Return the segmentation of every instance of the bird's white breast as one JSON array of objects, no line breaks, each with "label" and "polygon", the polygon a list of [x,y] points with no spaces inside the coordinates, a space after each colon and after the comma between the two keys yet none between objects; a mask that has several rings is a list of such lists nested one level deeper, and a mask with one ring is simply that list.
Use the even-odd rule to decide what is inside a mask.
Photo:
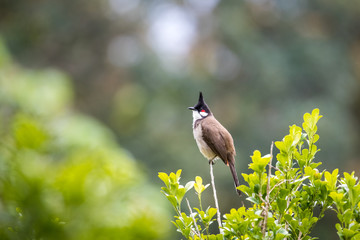
[{"label": "bird's white breast", "polygon": [[[194,137],[200,151],[203,155],[205,157],[210,160],[213,159],[216,155],[207,144],[203,139],[202,129],[201,124],[198,124],[193,130]],[[195,121],[194,122],[195,124]]]}]

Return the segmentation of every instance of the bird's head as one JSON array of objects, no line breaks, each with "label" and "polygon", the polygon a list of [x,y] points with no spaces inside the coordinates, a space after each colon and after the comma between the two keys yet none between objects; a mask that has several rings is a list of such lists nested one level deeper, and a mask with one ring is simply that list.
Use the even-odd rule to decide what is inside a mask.
[{"label": "bird's head", "polygon": [[187,108],[193,111],[193,115],[194,119],[201,119],[206,117],[212,114],[209,108],[205,102],[203,98],[202,92],[200,92],[199,97],[198,103],[193,107],[189,107]]}]

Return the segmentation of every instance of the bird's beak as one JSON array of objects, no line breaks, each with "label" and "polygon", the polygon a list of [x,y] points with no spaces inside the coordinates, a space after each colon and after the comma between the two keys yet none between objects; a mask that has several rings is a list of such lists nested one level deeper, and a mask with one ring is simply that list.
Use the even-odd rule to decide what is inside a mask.
[{"label": "bird's beak", "polygon": [[193,107],[188,107],[188,109],[193,111],[194,110],[196,109]]}]

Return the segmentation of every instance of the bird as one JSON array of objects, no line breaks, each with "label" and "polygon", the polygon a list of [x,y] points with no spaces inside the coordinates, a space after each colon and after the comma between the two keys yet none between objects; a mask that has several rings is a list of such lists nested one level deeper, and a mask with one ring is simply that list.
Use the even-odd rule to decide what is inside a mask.
[{"label": "bird", "polygon": [[219,158],[229,167],[233,178],[235,187],[238,195],[241,195],[241,191],[236,188],[240,185],[235,167],[235,159],[236,153],[233,139],[231,135],[228,131],[214,116],[207,104],[205,103],[202,92],[199,92],[199,98],[198,103],[193,107],[188,107],[188,109],[192,110],[193,119],[193,123],[192,125],[194,138],[200,151],[204,157],[208,159],[209,164],[214,164],[215,159]]}]

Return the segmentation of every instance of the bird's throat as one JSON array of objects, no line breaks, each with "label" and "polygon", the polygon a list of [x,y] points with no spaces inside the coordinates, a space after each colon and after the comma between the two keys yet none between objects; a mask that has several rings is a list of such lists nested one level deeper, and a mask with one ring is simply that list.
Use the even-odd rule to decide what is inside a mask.
[{"label": "bird's throat", "polygon": [[198,111],[193,111],[193,128],[195,128],[196,124],[197,121],[202,119],[203,118]]}]

